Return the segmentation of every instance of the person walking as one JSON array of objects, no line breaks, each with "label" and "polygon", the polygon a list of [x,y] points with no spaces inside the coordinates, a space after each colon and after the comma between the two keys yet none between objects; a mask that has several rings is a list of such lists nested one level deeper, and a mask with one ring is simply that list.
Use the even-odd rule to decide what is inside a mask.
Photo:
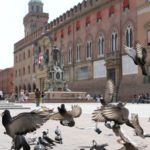
[{"label": "person walking", "polygon": [[39,89],[37,88],[35,92],[35,96],[36,106],[37,108],[40,104],[40,100],[41,94]]}]

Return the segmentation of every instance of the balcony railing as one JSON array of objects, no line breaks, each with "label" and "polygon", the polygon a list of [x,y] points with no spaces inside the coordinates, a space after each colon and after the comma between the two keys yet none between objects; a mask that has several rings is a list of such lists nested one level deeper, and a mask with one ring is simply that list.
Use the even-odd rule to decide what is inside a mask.
[{"label": "balcony railing", "polygon": [[121,57],[120,52],[121,51],[112,51],[114,52],[109,52],[105,54],[105,59],[108,60],[115,59],[119,59]]}]

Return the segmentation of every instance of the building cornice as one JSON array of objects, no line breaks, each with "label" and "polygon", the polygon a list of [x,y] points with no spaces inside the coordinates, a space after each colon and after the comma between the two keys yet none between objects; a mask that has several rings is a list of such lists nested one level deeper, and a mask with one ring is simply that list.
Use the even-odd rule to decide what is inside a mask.
[{"label": "building cornice", "polygon": [[[86,8],[82,8],[81,11],[74,12],[72,16],[71,17],[67,17],[66,20],[64,20],[57,25],[52,27],[50,27],[52,22],[54,22],[55,19],[49,23],[48,24],[47,26],[49,26],[49,30],[45,35],[47,34],[51,34],[58,30],[58,29],[62,28],[68,24],[73,22],[89,13],[93,11],[95,11],[99,9],[103,9],[107,8],[112,5],[116,3],[116,2],[115,0],[111,0],[111,3],[110,0],[100,0],[96,1],[92,0],[94,1],[92,5],[90,7],[89,3],[88,6]],[[18,52],[19,51],[23,48],[26,47],[26,46],[31,44],[35,41],[41,38],[43,35],[39,35],[42,34],[45,29],[43,29],[46,27],[44,27],[42,28],[41,28],[30,35],[26,37],[19,41],[20,42],[15,43],[14,48],[14,53]],[[119,0],[117,2],[118,4],[121,1]],[[87,0],[88,4],[90,0]],[[83,6],[83,2],[84,2],[83,0],[82,4]],[[28,40],[29,39],[31,40]]]}]

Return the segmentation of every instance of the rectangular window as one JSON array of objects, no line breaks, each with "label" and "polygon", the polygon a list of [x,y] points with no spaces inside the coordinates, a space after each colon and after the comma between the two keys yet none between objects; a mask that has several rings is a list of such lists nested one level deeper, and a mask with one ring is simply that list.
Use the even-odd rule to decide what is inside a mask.
[{"label": "rectangular window", "polygon": [[88,79],[88,67],[86,66],[84,67],[82,67],[78,70],[77,79],[80,80]]},{"label": "rectangular window", "polygon": [[109,9],[109,17],[113,16],[115,13],[115,6],[111,6]]},{"label": "rectangular window", "polygon": [[78,31],[80,28],[80,23],[79,19],[76,23],[76,30]]},{"label": "rectangular window", "polygon": [[54,41],[57,41],[57,33],[55,33],[54,36]]},{"label": "rectangular window", "polygon": [[64,36],[64,30],[62,28],[61,33],[61,38],[65,37]]},{"label": "rectangular window", "polygon": [[80,60],[80,45],[78,43],[77,48],[77,62],[81,61]]},{"label": "rectangular window", "polygon": [[91,41],[88,41],[87,44],[87,59],[91,59],[92,55],[92,45]]},{"label": "rectangular window", "polygon": [[71,25],[69,25],[68,28],[68,34],[72,33],[71,32]]},{"label": "rectangular window", "polygon": [[124,0],[123,3],[123,9],[124,11],[129,9],[129,0]]},{"label": "rectangular window", "polygon": [[102,18],[102,14],[101,11],[98,11],[96,15],[96,19],[98,23]]},{"label": "rectangular window", "polygon": [[86,25],[87,27],[90,23],[90,16],[87,16],[86,19]]},{"label": "rectangular window", "polygon": [[72,51],[71,46],[68,50],[68,64],[71,64],[72,58]]}]

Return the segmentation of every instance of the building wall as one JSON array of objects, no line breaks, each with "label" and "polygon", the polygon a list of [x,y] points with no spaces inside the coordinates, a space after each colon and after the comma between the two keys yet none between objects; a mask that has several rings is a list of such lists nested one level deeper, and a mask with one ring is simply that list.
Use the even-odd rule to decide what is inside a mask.
[{"label": "building wall", "polygon": [[[45,35],[49,36],[52,43],[62,50],[63,59],[62,63],[64,66],[65,74],[65,78],[68,82],[69,86],[72,90],[77,90],[86,91],[92,94],[98,93],[102,93],[108,73],[107,70],[110,69],[115,69],[115,78],[116,82],[120,88],[119,92],[121,97],[131,98],[135,93],[139,93],[141,90],[145,91],[149,85],[144,83],[144,78],[141,73],[141,70],[137,67],[133,68],[136,70],[132,71],[130,67],[129,69],[126,64],[121,64],[128,62],[128,58],[126,56],[124,52],[125,36],[127,27],[132,27],[133,32],[133,36],[132,45],[134,46],[135,41],[139,40],[142,43],[146,44],[146,36],[145,32],[146,30],[145,25],[147,25],[149,30],[149,11],[139,14],[143,7],[148,7],[146,10],[150,10],[149,3],[144,0],[129,0],[129,9],[124,9],[124,0],[114,0],[110,2],[109,0],[88,0],[78,4],[57,18],[50,22],[47,26],[48,30],[40,29],[32,34],[28,36],[23,40],[21,40],[15,44],[15,53],[14,57],[20,53],[22,56],[24,51],[27,51],[28,47],[32,47],[34,43],[38,41]],[[118,36],[117,49],[115,49],[115,53],[111,53],[111,36],[112,32],[116,32]],[[104,55],[98,56],[98,39],[99,35],[103,35],[105,40],[104,43]],[[32,83],[31,78],[33,71],[31,74],[22,76],[23,82],[21,84],[20,77],[16,77],[16,86],[29,83],[28,82]],[[86,52],[86,44],[88,40],[92,40],[92,55],[91,59],[87,59]],[[21,69],[27,64],[30,65],[33,60],[33,56],[29,59],[22,61],[22,63],[14,64],[16,70]],[[72,49],[72,60],[68,64],[68,50],[70,46]],[[77,61],[77,47],[78,42],[81,46],[80,53],[80,61]],[[114,6],[114,15],[109,16],[109,10],[111,6]],[[101,20],[97,22],[97,13],[101,11]],[[77,32],[76,28],[78,20],[80,23],[80,28]],[[87,17],[90,17],[88,26],[84,25],[86,24]],[[132,87],[133,92],[130,92],[129,87]],[[140,88],[133,88],[136,84]],[[70,25],[70,31],[68,35],[68,29]],[[125,66],[127,67],[125,72],[123,70]],[[39,83],[35,79],[36,84]],[[43,31],[45,34],[43,35]]]},{"label": "building wall", "polygon": [[13,92],[13,87],[14,79],[13,72],[13,68],[6,68],[8,69],[1,70],[0,73],[0,91],[3,91],[4,95],[6,94],[7,95],[11,95]]}]

